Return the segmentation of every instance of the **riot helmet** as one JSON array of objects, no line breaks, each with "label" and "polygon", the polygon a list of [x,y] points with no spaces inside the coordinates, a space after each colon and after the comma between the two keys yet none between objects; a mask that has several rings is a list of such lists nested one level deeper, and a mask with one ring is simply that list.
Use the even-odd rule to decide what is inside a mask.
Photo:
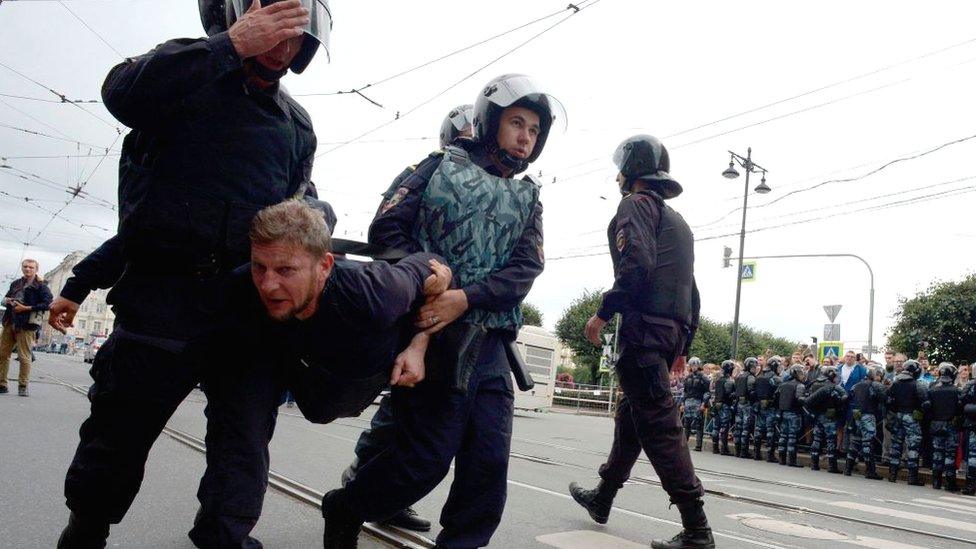
[{"label": "riot helmet", "polygon": [[941,362],[938,367],[938,373],[940,378],[946,378],[954,381],[956,377],[958,371],[955,365],[949,362]]},{"label": "riot helmet", "polygon": [[796,380],[801,382],[805,381],[806,375],[806,370],[802,365],[796,364],[790,367],[788,371],[791,377]]},{"label": "riot helmet", "polygon": [[628,138],[619,144],[613,156],[614,163],[625,180],[621,186],[621,192],[630,193],[634,180],[641,180],[648,181],[651,185],[652,189],[665,199],[674,198],[682,193],[682,186],[669,175],[670,163],[668,151],[660,140],[653,136],[645,134],[639,134]]},{"label": "riot helmet", "polygon": [[837,370],[833,367],[824,367],[821,371],[821,375],[827,380],[833,383],[837,382],[836,381],[837,375]]},{"label": "riot helmet", "polygon": [[917,379],[919,378],[922,372],[921,366],[918,361],[913,359],[908,359],[910,360],[906,360],[903,366],[903,372],[909,374],[912,378]]},{"label": "riot helmet", "polygon": [[780,369],[782,365],[782,359],[779,355],[774,355],[767,360],[763,370],[771,371],[778,374]]},{"label": "riot helmet", "polygon": [[703,367],[701,359],[697,356],[693,356],[687,361],[692,370],[696,372],[701,371]]},{"label": "riot helmet", "polygon": [[[473,123],[473,139],[483,144],[488,151],[496,156],[499,162],[516,173],[523,171],[541,154],[552,128],[557,125],[564,130],[567,122],[565,110],[560,102],[553,96],[545,92],[531,77],[520,74],[505,74],[491,80],[485,85],[474,104]],[[540,121],[540,129],[533,149],[526,159],[521,159],[500,148],[497,142],[497,134],[503,111],[512,106],[526,108],[538,114]]]},{"label": "riot helmet", "polygon": [[[330,57],[329,45],[332,26],[332,16],[328,0],[300,0],[303,7],[309,11],[309,23],[304,26],[305,39],[302,44],[300,52],[293,59],[289,68],[296,73],[303,73],[320,45],[325,49],[327,57]],[[198,0],[201,21],[206,32],[210,36],[226,31],[251,7],[253,0]],[[262,0],[262,6],[267,6],[281,0]]]},{"label": "riot helmet", "polygon": [[466,104],[457,106],[449,112],[442,123],[439,134],[440,144],[442,148],[446,146],[467,130],[469,137],[473,130],[472,126],[473,112],[473,105]]},{"label": "riot helmet", "polygon": [[747,357],[743,363],[743,369],[749,373],[753,373],[758,366],[758,362],[757,358],[753,357]]},{"label": "riot helmet", "polygon": [[735,368],[735,362],[732,360],[726,360],[721,364],[722,371],[725,376],[728,376],[732,374]]}]

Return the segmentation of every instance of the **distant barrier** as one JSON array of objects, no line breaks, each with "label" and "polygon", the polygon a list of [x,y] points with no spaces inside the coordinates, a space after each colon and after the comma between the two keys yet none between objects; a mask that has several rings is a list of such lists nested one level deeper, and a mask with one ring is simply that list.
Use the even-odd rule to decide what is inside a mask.
[{"label": "distant barrier", "polygon": [[619,400],[619,390],[618,386],[608,387],[595,385],[573,384],[558,382],[554,388],[553,411],[570,412],[583,415],[595,415],[612,416],[616,411]]}]

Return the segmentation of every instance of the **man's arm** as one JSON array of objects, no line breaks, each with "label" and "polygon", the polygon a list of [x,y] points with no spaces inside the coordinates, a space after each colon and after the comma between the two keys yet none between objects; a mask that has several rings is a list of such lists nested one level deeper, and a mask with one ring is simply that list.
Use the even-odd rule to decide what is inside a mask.
[{"label": "man's arm", "polygon": [[529,292],[535,279],[540,275],[544,268],[543,235],[542,214],[543,208],[541,202],[537,202],[530,221],[523,231],[509,260],[504,267],[491,273],[485,280],[462,288],[467,298],[469,308],[500,312],[513,309],[523,301]]},{"label": "man's arm", "polygon": [[686,357],[690,352],[690,349],[698,328],[700,321],[700,296],[696,281],[693,277],[692,296],[692,324],[688,327],[688,331],[684,347],[681,354]]},{"label": "man's arm", "polygon": [[444,260],[435,254],[417,253],[404,258],[394,265],[379,261],[372,262],[344,277],[342,285],[336,289],[340,307],[357,321],[381,329],[391,329],[401,317],[410,313],[421,303],[424,296],[425,282],[433,272],[429,262],[435,260],[444,265]]},{"label": "man's arm", "polygon": [[652,198],[641,195],[631,195],[620,202],[616,217],[616,233],[614,237],[614,243],[620,255],[613,287],[604,294],[602,303],[597,316],[604,321],[608,321],[612,315],[625,309],[632,296],[648,288],[648,283],[656,264],[657,247],[655,229],[659,225],[661,214],[660,207]]},{"label": "man's arm", "polygon": [[124,271],[125,263],[122,253],[122,246],[120,238],[116,235],[106,241],[77,264],[72,270],[72,275],[66,282],[60,293],[60,297],[78,304],[82,303],[92,290],[110,288],[118,281]]},{"label": "man's arm", "polygon": [[102,87],[102,97],[106,108],[121,122],[127,126],[138,129],[157,129],[178,115],[188,97],[225,74],[241,67],[242,61],[231,41],[227,31],[204,39],[176,39],[161,44],[146,54],[128,59],[111,69]]}]

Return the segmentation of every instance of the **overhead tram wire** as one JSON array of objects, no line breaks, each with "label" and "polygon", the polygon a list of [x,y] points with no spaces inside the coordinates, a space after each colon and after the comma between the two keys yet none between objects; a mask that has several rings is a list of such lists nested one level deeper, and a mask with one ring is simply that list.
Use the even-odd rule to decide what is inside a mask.
[{"label": "overhead tram wire", "polygon": [[34,130],[19,127],[6,124],[0,123],[0,128],[5,128],[22,132],[28,134],[46,138],[84,145],[97,149],[106,151],[106,153],[112,152],[119,153],[122,151],[107,148],[102,145],[97,145],[71,138],[66,138],[55,136]]},{"label": "overhead tram wire", "polygon": [[[60,100],[51,99],[35,97],[4,93],[0,93],[0,97],[2,97],[39,102],[59,104],[65,104],[69,102]],[[86,99],[88,100],[72,100],[72,102],[79,103],[102,103],[98,100]]]},{"label": "overhead tram wire", "polygon": [[[5,174],[11,177],[14,177],[55,190],[73,193],[75,192],[76,187],[70,187],[33,173],[25,171],[8,164],[4,163],[0,165],[0,174]],[[77,193],[81,198],[101,207],[114,211],[117,209],[115,204],[107,200],[92,195],[86,191]]]},{"label": "overhead tram wire", "polygon": [[330,96],[350,94],[354,94],[385,83],[416,71],[497,39],[558,15],[572,8],[567,7],[535,19],[492,36],[460,48],[420,64],[385,77],[373,82],[348,90],[341,90],[324,93],[308,93],[292,94],[296,97]]},{"label": "overhead tram wire", "polygon": [[[943,143],[922,152],[898,158],[891,160],[876,168],[858,176],[846,178],[832,179],[820,182],[811,186],[789,192],[771,201],[752,206],[754,209],[769,206],[779,202],[793,195],[813,190],[829,184],[854,182],[861,180],[878,173],[893,165],[918,159],[951,146],[976,139],[976,134]],[[741,207],[732,210],[716,220],[704,224],[691,226],[695,229],[704,228],[718,223],[735,213],[742,211]]]},{"label": "overhead tram wire", "polygon": [[[912,205],[919,203],[976,192],[976,185],[968,186],[901,200],[873,206],[867,210],[860,210],[844,211],[834,210],[829,214],[807,219],[792,221],[788,223],[748,229],[744,232],[751,233],[790,228],[797,225],[832,219],[854,212],[866,214],[882,210]],[[548,261],[601,256],[609,255],[609,251],[601,251],[601,252],[585,253],[565,255],[547,258]],[[695,238],[695,242],[700,242],[739,236],[739,231],[724,234]],[[836,208],[842,208],[852,206],[860,207],[860,201],[854,201],[837,205]],[[972,179],[976,176],[971,176],[963,179]]]},{"label": "overhead tram wire", "polygon": [[[662,139],[668,139],[682,135],[763,110],[836,87],[845,84],[859,80],[908,64],[976,42],[976,38],[972,38],[919,55],[912,58],[891,64],[839,81],[812,89],[802,93],[778,100],[756,107],[664,136]],[[595,157],[555,171],[557,173],[573,167],[581,166],[601,159],[604,157]],[[734,130],[706,138],[710,139],[753,126],[749,125]],[[594,172],[599,170],[595,170],[580,174],[576,174],[562,180],[574,179]],[[865,91],[839,99],[841,100],[851,98],[870,92]],[[912,78],[910,78],[887,85],[890,86],[906,82]],[[879,91],[888,86],[880,86],[869,91]],[[688,146],[702,141],[694,141],[679,146]],[[800,114],[806,110],[800,110],[788,115]],[[825,103],[814,108],[818,108],[831,103]],[[761,122],[765,123],[782,117]],[[965,62],[952,66],[955,67],[966,63]]]},{"label": "overhead tram wire", "polygon": [[124,59],[126,57],[114,47],[100,34],[94,29],[83,19],[67,6],[64,1],[58,0],[58,3],[94,35],[106,46],[118,55],[119,57]]},{"label": "overhead tram wire", "polygon": [[28,113],[12,105],[6,101],[0,99],[0,103],[30,119],[50,129],[66,138],[71,139],[71,137],[64,133],[58,128],[48,123],[43,121]]},{"label": "overhead tram wire", "polygon": [[343,142],[327,150],[317,154],[316,159],[353,143],[390,125],[423,107],[500,60],[523,47],[571,18],[578,13],[597,4],[603,0],[586,0],[576,5],[571,5],[575,10],[558,21],[498,56],[469,74],[404,112],[402,114],[398,112],[398,116],[383,123],[353,138]]},{"label": "overhead tram wire", "polygon": [[122,132],[121,128],[90,111],[86,109],[78,102],[68,98],[65,94],[61,93],[46,85],[30,77],[0,61],[0,66],[28,81],[44,89],[61,99],[62,102],[70,104],[115,130],[120,135]]}]

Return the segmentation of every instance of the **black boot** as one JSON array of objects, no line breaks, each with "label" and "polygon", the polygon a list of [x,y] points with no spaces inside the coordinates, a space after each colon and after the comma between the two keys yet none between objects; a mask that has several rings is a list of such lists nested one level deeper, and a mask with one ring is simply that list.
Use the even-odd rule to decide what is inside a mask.
[{"label": "black boot", "polygon": [[775,453],[775,449],[774,447],[770,447],[767,452],[767,454],[766,461],[772,463],[776,463],[777,461]]},{"label": "black boot", "polygon": [[842,472],[838,467],[838,461],[836,457],[829,457],[828,459],[829,467],[827,471],[830,473],[838,474]]},{"label": "black boot", "polygon": [[574,500],[586,509],[593,520],[600,524],[605,524],[608,520],[613,500],[620,486],[612,485],[606,481],[601,480],[598,486],[590,491],[583,488],[575,482],[571,483],[569,487],[570,493]]},{"label": "black boot", "polygon": [[803,466],[797,464],[797,453],[794,451],[789,453],[788,458],[788,466],[793,467],[801,467]]},{"label": "black boot", "polygon": [[845,461],[845,467],[843,473],[846,476],[851,476],[853,471],[854,465],[855,464],[854,459],[848,457]]},{"label": "black boot", "polygon": [[329,492],[324,495],[322,503],[322,513],[324,520],[323,549],[355,549],[358,545],[358,537],[363,523],[362,519],[354,515],[351,511],[343,489],[337,489]]},{"label": "black boot", "polygon": [[431,525],[430,521],[420,516],[416,511],[408,507],[382,523],[385,525],[393,526],[413,531],[422,532],[430,531]]},{"label": "black boot", "polygon": [[750,447],[747,441],[743,446],[742,454],[741,457],[745,459],[751,459],[752,455],[749,448],[751,448]]},{"label": "black boot", "polygon": [[62,532],[57,543],[57,549],[102,549],[106,547],[106,541],[109,534],[109,524],[105,522],[82,518],[75,513],[71,512],[68,523]]},{"label": "black boot", "polygon": [[754,449],[754,454],[753,459],[756,461],[760,461],[763,459],[761,449],[762,445],[761,441],[760,441],[755,444]]},{"label": "black boot", "polygon": [[908,469],[908,484],[915,486],[924,486],[924,482],[920,480],[919,476],[919,472],[917,467],[913,467]]},{"label": "black boot", "polygon": [[778,461],[780,465],[786,465],[786,454],[785,450],[780,450],[778,454]]},{"label": "black boot", "polygon": [[889,471],[887,480],[892,483],[897,482],[899,469],[899,466],[893,465],[889,465]]},{"label": "black boot", "polygon": [[721,443],[721,455],[727,456],[732,454],[729,450],[727,438],[723,438],[722,442]]},{"label": "black boot", "polygon": [[737,441],[734,446],[734,451],[735,457],[740,458],[742,457],[742,450],[740,444],[739,445]]},{"label": "black boot", "polygon": [[946,491],[951,493],[955,493],[959,491],[959,489],[955,472],[946,473],[945,478],[945,483]]},{"label": "black boot", "polygon": [[687,503],[677,504],[681,514],[683,530],[670,540],[653,540],[651,544],[652,549],[680,549],[699,548],[710,549],[715,547],[714,539],[703,510],[703,503],[701,498]]},{"label": "black boot", "polygon": [[932,488],[937,490],[941,490],[942,486],[942,475],[943,471],[940,469],[932,469]]},{"label": "black boot", "polygon": [[869,459],[866,463],[866,467],[865,478],[873,480],[880,480],[883,478],[877,473],[876,469],[876,465],[873,459]]},{"label": "black boot", "polygon": [[817,471],[820,470],[819,458],[819,454],[811,454],[811,470]]},{"label": "black boot", "polygon": [[720,450],[720,444],[717,439],[713,438],[712,453],[715,454],[719,454]]},{"label": "black boot", "polygon": [[969,467],[967,470],[966,480],[965,485],[961,492],[964,495],[972,496],[976,495],[976,468]]}]

